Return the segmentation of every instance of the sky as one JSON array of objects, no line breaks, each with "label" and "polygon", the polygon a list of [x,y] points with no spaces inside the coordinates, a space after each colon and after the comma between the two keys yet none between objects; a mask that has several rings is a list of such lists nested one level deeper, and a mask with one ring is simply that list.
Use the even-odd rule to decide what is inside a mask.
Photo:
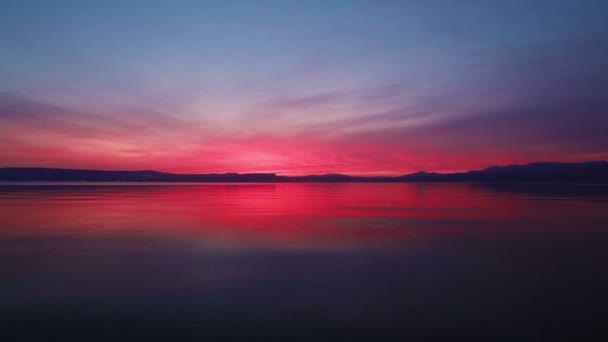
[{"label": "sky", "polygon": [[0,9],[0,167],[23,166],[126,170],[153,170],[184,173],[238,172],[274,172],[285,175],[336,173],[359,175],[398,175],[422,170],[448,172],[540,161],[565,161],[608,160],[608,0],[466,1],[358,1],[261,1],[131,1],[1,0]]}]

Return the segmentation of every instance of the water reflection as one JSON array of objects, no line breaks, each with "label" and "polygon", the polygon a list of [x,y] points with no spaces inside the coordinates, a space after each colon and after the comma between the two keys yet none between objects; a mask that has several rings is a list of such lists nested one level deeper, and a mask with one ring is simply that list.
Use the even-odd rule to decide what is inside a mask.
[{"label": "water reflection", "polygon": [[[557,215],[569,220],[596,220],[598,211],[606,208],[605,201],[608,197],[608,187],[577,186],[572,189],[565,187],[556,195],[554,186],[509,186],[474,184],[201,184],[193,185],[78,186],[74,185],[6,186],[0,187],[0,228],[4,236],[81,235],[111,234],[120,235],[148,235],[157,234],[209,240],[226,240],[247,245],[256,242],[281,247],[296,245],[302,246],[367,244],[384,240],[391,242],[396,238],[410,236],[415,233],[463,228],[474,229],[476,223],[494,220],[492,229],[514,229],[512,225],[500,223],[514,219],[551,220]],[[528,229],[553,229],[554,227],[536,225]],[[552,199],[550,206],[538,200]]]},{"label": "water reflection", "polygon": [[[602,289],[608,286],[603,270],[608,258],[608,187],[575,185],[397,184],[83,184],[0,186],[0,316],[11,323],[13,336],[39,338],[48,333],[110,339],[122,336],[154,338],[293,338],[316,339],[323,337],[413,338],[472,337],[548,337],[578,330],[593,331],[600,323],[601,311],[608,300]],[[543,322],[557,326],[551,329],[543,328]],[[40,333],[26,333],[33,325]]]}]

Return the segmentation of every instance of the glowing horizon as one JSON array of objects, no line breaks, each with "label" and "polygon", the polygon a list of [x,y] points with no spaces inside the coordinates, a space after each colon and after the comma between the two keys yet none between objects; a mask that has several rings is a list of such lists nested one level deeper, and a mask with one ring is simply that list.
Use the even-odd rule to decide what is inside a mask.
[{"label": "glowing horizon", "polygon": [[305,3],[282,1],[239,1],[227,3],[113,1],[83,4],[66,1],[42,2],[34,6],[10,0],[0,15],[0,99],[0,167],[45,167],[118,170],[153,170],[176,173],[270,172],[285,175],[338,173],[352,175],[400,175],[418,171],[451,172],[485,168],[489,166],[546,161],[573,162],[608,159],[608,96],[608,25],[604,19],[608,9],[606,1],[570,1],[437,3],[418,1],[313,1]]}]

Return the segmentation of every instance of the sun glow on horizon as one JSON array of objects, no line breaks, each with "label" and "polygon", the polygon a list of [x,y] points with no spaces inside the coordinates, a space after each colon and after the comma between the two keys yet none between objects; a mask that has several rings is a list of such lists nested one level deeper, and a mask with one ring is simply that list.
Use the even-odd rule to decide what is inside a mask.
[{"label": "sun glow on horizon", "polygon": [[544,0],[528,5],[495,2],[435,4],[423,2],[363,2],[346,6],[338,1],[267,4],[249,1],[236,6],[223,3],[166,3],[140,7],[129,1],[123,4],[99,2],[84,6],[61,0],[30,6],[16,2],[0,13],[3,28],[0,43],[9,52],[0,56],[0,166],[25,166],[130,170],[151,169],[177,173],[266,172],[289,175],[337,173],[356,175],[396,175],[420,171],[449,172],[540,161],[577,161],[608,159],[608,101],[603,94],[608,80],[608,25],[605,18],[606,2],[567,2],[558,6]]}]

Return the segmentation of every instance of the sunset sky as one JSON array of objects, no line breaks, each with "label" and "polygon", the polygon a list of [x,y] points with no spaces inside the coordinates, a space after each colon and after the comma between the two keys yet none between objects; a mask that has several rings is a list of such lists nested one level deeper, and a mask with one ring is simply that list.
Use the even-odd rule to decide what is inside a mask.
[{"label": "sunset sky", "polygon": [[119,170],[154,170],[185,173],[237,172],[274,172],[287,175],[316,174],[333,172],[358,175],[401,174],[422,170],[448,172],[535,161],[569,161],[608,160],[608,1],[530,1],[312,1],[54,1],[3,0],[0,7],[0,166],[33,166]]}]

